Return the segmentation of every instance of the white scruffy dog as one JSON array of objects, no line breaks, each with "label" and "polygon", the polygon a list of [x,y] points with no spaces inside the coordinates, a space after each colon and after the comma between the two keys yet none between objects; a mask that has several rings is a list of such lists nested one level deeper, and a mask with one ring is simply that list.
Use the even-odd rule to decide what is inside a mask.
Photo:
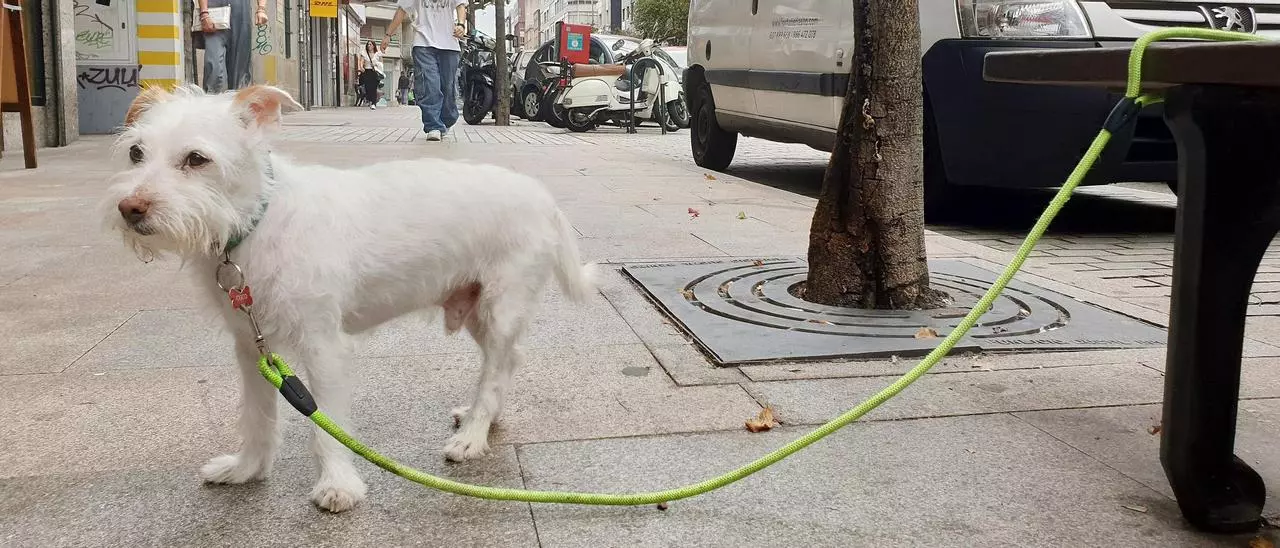
[{"label": "white scruffy dog", "polygon": [[[254,86],[231,94],[209,95],[189,86],[170,92],[146,89],[132,106],[117,146],[130,165],[112,178],[106,206],[108,221],[143,258],[166,253],[179,256],[209,293],[209,304],[223,316],[235,337],[243,388],[239,430],[244,442],[239,453],[212,458],[199,472],[207,482],[239,483],[266,478],[279,443],[276,393],[256,369],[258,355],[249,323],[214,283],[214,273],[231,241],[230,258],[241,267],[254,299],[252,309],[269,343],[303,370],[319,407],[343,428],[351,429],[351,336],[416,310],[442,308],[448,333],[465,327],[482,349],[483,365],[472,405],[454,410],[460,429],[444,446],[445,457],[456,462],[487,454],[489,428],[523,359],[519,345],[553,274],[571,301],[582,302],[594,293],[589,266],[581,264],[572,226],[538,181],[499,167],[427,159],[393,162],[352,169],[296,164],[270,151],[270,138],[284,111],[299,107],[287,93],[269,86]],[[365,497],[366,487],[353,465],[353,453],[316,428],[311,445],[318,462],[319,478],[310,496],[317,505],[334,512],[350,509]]]}]

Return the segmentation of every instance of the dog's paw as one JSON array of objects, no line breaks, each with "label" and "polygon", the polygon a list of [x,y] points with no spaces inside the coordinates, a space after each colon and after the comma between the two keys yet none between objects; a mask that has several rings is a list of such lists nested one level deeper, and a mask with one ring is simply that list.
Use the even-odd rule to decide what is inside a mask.
[{"label": "dog's paw", "polygon": [[449,461],[458,462],[479,458],[489,454],[490,450],[487,440],[483,437],[469,437],[461,435],[454,435],[447,443],[443,450],[444,455]]},{"label": "dog's paw", "polygon": [[454,429],[459,428],[470,410],[470,406],[460,406],[452,409],[451,414],[454,421]]},{"label": "dog's paw", "polygon": [[267,466],[255,460],[245,459],[237,454],[228,454],[213,458],[200,469],[199,475],[205,482],[220,484],[238,484],[265,479],[268,472]]},{"label": "dog's paw", "polygon": [[351,474],[343,474],[342,478],[323,477],[313,488],[311,495],[312,502],[321,508],[334,513],[340,513],[351,509],[366,498],[367,487],[364,482],[352,472]]}]

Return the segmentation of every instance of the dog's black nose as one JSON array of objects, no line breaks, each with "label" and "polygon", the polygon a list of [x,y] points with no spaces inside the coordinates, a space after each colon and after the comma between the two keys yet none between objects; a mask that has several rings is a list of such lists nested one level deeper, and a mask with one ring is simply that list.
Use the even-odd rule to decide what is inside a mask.
[{"label": "dog's black nose", "polygon": [[151,201],[140,198],[134,197],[129,197],[119,202],[118,209],[125,220],[131,225],[139,223],[144,220],[151,205]]}]

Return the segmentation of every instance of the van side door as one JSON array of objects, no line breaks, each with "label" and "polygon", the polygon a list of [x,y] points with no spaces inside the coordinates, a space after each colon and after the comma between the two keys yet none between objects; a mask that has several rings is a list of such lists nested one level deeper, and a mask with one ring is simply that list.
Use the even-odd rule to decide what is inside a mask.
[{"label": "van side door", "polygon": [[756,113],[755,96],[748,84],[748,77],[751,66],[751,39],[754,28],[753,0],[693,0],[690,6],[689,33],[689,66],[702,65],[705,77],[711,87],[717,111],[749,115]]},{"label": "van side door", "polygon": [[752,69],[750,83],[754,91],[757,113],[762,117],[810,127],[814,129],[835,131],[850,75],[852,40],[852,2],[832,0],[749,0],[759,4],[756,29],[752,37]]}]

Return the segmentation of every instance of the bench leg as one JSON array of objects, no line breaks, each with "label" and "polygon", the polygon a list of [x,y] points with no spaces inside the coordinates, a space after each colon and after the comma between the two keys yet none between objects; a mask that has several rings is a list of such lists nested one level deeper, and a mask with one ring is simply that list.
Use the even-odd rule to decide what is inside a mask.
[{"label": "bench leg", "polygon": [[1179,183],[1175,259],[1165,383],[1161,461],[1184,517],[1197,529],[1233,534],[1257,529],[1265,499],[1265,485],[1257,473],[1233,454],[1246,312],[1251,285],[1261,258],[1280,227],[1280,164],[1274,160],[1280,151],[1280,93],[1244,90],[1236,88],[1190,86],[1169,91],[1165,117],[1178,143]]}]

